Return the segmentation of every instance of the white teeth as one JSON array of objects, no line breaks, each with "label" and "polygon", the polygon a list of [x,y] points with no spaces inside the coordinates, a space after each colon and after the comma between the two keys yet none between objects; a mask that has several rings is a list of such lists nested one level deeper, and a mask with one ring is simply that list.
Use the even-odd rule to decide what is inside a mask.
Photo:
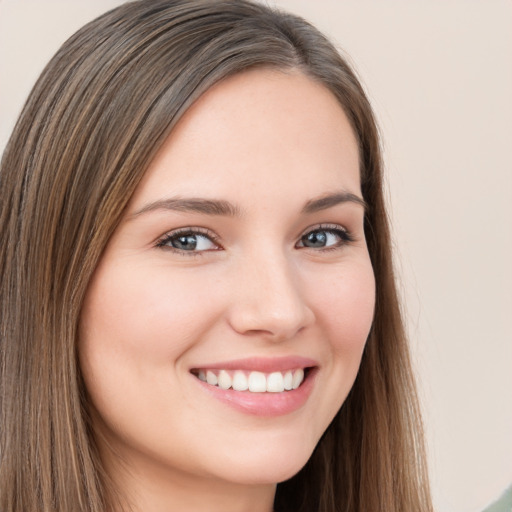
[{"label": "white teeth", "polygon": [[274,372],[269,375],[267,379],[266,391],[271,392],[283,392],[285,388],[284,387],[284,380],[283,375],[279,372]]},{"label": "white teeth", "polygon": [[297,369],[294,373],[293,375],[292,386],[293,389],[297,389],[300,385],[304,379],[304,373],[303,369]]},{"label": "white teeth", "polygon": [[301,385],[304,380],[304,369],[300,368],[294,371],[289,370],[284,373],[280,372],[273,372],[269,374],[256,371],[250,372],[248,376],[246,372],[239,370],[233,372],[225,370],[216,371],[208,370],[198,370],[197,375],[198,379],[211,385],[216,386],[224,390],[232,389],[236,391],[248,391],[256,393],[263,393],[265,392],[278,393],[297,389]]},{"label": "white teeth", "polygon": [[254,392],[266,392],[267,384],[265,374],[258,372],[251,372],[248,381],[249,391]]},{"label": "white teeth", "polygon": [[225,370],[221,370],[218,377],[218,385],[221,389],[225,389],[225,390],[230,388],[232,384],[232,380],[230,376]]},{"label": "white teeth", "polygon": [[217,385],[218,381],[216,374],[211,371],[207,371],[206,376],[206,380],[208,384],[213,385]]},{"label": "white teeth", "polygon": [[248,380],[245,374],[241,371],[236,371],[234,374],[232,381],[232,388],[237,391],[246,391],[249,387]]},{"label": "white teeth", "polygon": [[287,390],[292,390],[293,388],[293,383],[292,385],[293,379],[293,375],[292,371],[287,371],[284,377],[284,389]]}]

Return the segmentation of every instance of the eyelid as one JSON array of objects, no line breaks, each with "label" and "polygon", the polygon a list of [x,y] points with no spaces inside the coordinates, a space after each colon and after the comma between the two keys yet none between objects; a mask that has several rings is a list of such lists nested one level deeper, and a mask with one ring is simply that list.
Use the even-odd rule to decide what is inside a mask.
[{"label": "eyelid", "polygon": [[[224,249],[219,242],[220,237],[214,232],[206,228],[189,226],[185,227],[179,228],[167,232],[157,239],[154,243],[155,247],[167,250],[189,256],[196,256],[204,253],[222,249]],[[181,235],[199,235],[207,238],[218,247],[216,249],[196,251],[186,251],[165,244],[173,238]]]},{"label": "eyelid", "polygon": [[[207,228],[187,226],[169,231],[157,239],[154,243],[155,247],[171,251],[183,255],[192,256],[196,256],[218,250],[222,250],[223,248],[219,241],[220,237],[214,232]],[[315,248],[316,251],[337,249],[356,240],[347,228],[339,224],[323,223],[311,226],[304,230],[299,236],[295,246],[306,249],[311,249],[303,245],[298,245],[307,234],[317,231],[324,231],[334,233],[341,237],[340,243],[335,245],[322,248]],[[181,235],[199,235],[207,238],[218,248],[203,250],[183,250],[166,244],[172,239]]]},{"label": "eyelid", "polygon": [[[306,235],[312,232],[319,231],[325,231],[339,234],[343,234],[343,238],[340,244],[333,246],[329,246],[314,250],[329,250],[339,248],[339,247],[356,241],[356,239],[347,228],[339,224],[322,223],[320,224],[311,226],[306,229],[301,233],[299,237],[296,245],[299,244]],[[302,246],[298,246],[304,248],[308,249],[308,247]]]},{"label": "eyelid", "polygon": [[321,223],[310,226],[303,230],[299,236],[300,239],[307,234],[314,231],[319,231],[323,230],[328,231],[341,231],[349,235],[350,233],[348,229],[342,225],[334,223]]}]

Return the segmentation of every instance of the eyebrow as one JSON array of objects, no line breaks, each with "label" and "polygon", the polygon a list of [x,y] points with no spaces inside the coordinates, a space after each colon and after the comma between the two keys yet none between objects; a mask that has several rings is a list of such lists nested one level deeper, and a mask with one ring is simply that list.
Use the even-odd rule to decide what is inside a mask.
[{"label": "eyebrow", "polygon": [[240,209],[235,205],[226,200],[222,200],[199,198],[169,198],[156,201],[148,204],[133,214],[133,218],[145,213],[157,210],[169,210],[181,212],[193,212],[206,215],[240,217],[241,213]]},{"label": "eyebrow", "polygon": [[305,205],[302,210],[303,213],[312,213],[327,209],[343,203],[354,203],[362,206],[365,211],[367,210],[367,203],[360,197],[352,193],[343,191],[326,195],[319,198],[308,201]]},{"label": "eyebrow", "polygon": [[[150,203],[144,206],[138,211],[131,215],[132,218],[137,217],[145,213],[160,210],[169,210],[173,211],[198,213],[203,215],[237,217],[242,217],[242,210],[236,205],[228,201],[224,200],[200,198],[181,198],[177,197],[158,200]],[[309,214],[331,208],[339,204],[348,203],[354,203],[361,206],[366,210],[367,206],[366,202],[360,197],[350,192],[342,191],[326,195],[307,201],[302,210],[302,214]]]}]

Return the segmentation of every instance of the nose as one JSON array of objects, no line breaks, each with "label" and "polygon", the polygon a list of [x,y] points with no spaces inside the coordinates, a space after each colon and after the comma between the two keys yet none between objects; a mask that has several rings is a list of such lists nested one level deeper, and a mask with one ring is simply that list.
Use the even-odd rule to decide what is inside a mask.
[{"label": "nose", "polygon": [[292,338],[301,331],[314,322],[314,313],[305,300],[304,291],[298,270],[291,265],[283,254],[268,254],[267,257],[247,258],[235,274],[237,293],[233,294],[234,299],[229,314],[229,323],[234,330],[241,334],[259,336],[275,341],[283,341]]}]

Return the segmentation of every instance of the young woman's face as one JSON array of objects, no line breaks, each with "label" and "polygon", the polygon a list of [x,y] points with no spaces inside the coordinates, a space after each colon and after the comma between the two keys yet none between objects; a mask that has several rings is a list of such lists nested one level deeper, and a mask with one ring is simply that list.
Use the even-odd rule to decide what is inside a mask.
[{"label": "young woman's face", "polygon": [[374,311],[374,278],[363,231],[364,207],[361,194],[357,143],[348,121],[336,99],[321,85],[298,73],[255,70],[232,77],[212,88],[185,114],[151,165],[107,247],[88,290],[80,324],[80,364],[93,408],[92,417],[104,457],[112,461],[116,456],[133,475],[142,469],[155,480],[163,475],[247,484],[275,483],[293,476],[304,464],[345,399],[355,379]]}]

